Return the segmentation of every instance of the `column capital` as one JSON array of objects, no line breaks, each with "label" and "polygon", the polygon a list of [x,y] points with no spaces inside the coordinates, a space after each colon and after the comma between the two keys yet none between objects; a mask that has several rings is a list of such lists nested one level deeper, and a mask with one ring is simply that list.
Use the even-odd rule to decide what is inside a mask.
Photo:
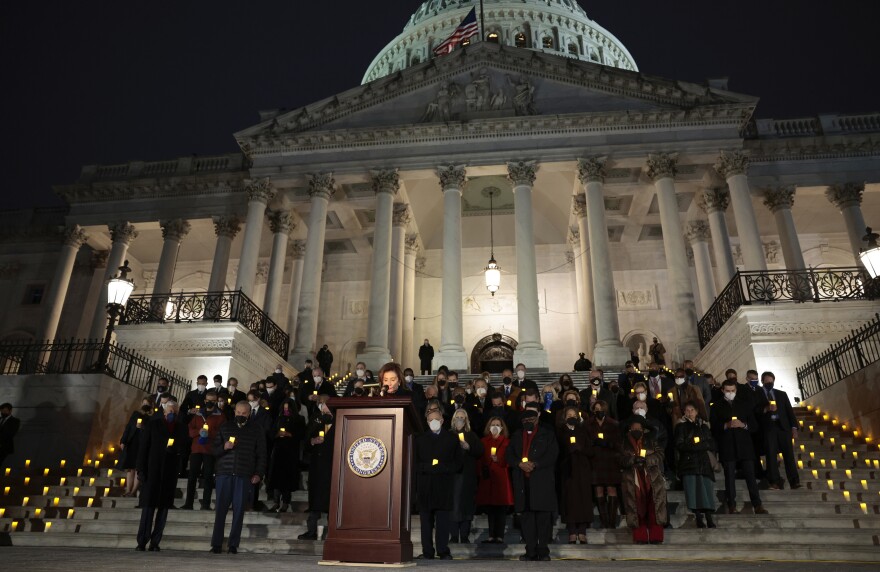
[{"label": "column capital", "polygon": [[444,191],[455,189],[461,191],[467,181],[466,172],[466,166],[462,165],[445,165],[437,168],[437,174],[440,180],[441,189]]},{"label": "column capital", "polygon": [[296,226],[293,214],[290,211],[282,210],[270,212],[268,217],[270,229],[273,234],[289,234]]},{"label": "column capital", "polygon": [[570,228],[569,230],[568,241],[573,250],[580,250],[580,233],[578,228]]},{"label": "column capital", "polygon": [[109,226],[112,242],[121,242],[127,245],[138,236],[138,233],[134,226],[126,221],[122,221]]},{"label": "column capital", "polygon": [[408,203],[395,203],[393,206],[392,221],[393,219],[393,226],[407,226],[410,222],[412,218]]},{"label": "column capital", "polygon": [[215,233],[219,237],[227,237],[233,240],[241,228],[241,221],[239,217],[235,215],[231,215],[229,216],[218,216],[212,217]]},{"label": "column capital", "polygon": [[93,271],[102,268],[106,268],[109,256],[110,250],[93,250],[89,261],[90,269]]},{"label": "column capital", "polygon": [[536,178],[536,174],[538,166],[536,161],[520,161],[516,162],[507,162],[508,178],[515,186],[533,186]]},{"label": "column capital", "polygon": [[168,219],[159,221],[162,232],[163,240],[171,240],[179,242],[188,234],[191,228],[191,224],[186,219]]},{"label": "column capital", "polygon": [[335,194],[335,180],[331,172],[326,173],[317,173],[308,175],[309,195],[313,198],[317,196],[328,200]]},{"label": "column capital", "polygon": [[574,215],[578,218],[584,218],[587,214],[586,202],[586,198],[582,193],[577,195],[573,196],[572,205],[572,211]]},{"label": "column capital", "polygon": [[304,258],[306,250],[306,240],[295,240],[290,242],[290,249],[292,256],[293,260],[299,260]]},{"label": "column capital", "polygon": [[377,194],[382,192],[396,195],[400,189],[399,173],[397,169],[386,169],[384,170],[374,170],[370,171],[372,182],[373,191]]},{"label": "column capital", "polygon": [[726,179],[732,176],[740,174],[747,174],[749,159],[747,155],[740,151],[721,151],[719,156],[714,165],[714,169],[722,178]]},{"label": "column capital", "polygon": [[406,254],[417,255],[420,250],[419,243],[419,238],[418,234],[408,234],[405,239],[405,244]]},{"label": "column capital", "polygon": [[796,190],[796,185],[781,185],[781,186],[766,188],[763,191],[764,197],[763,204],[768,207],[771,213],[775,213],[779,210],[784,209],[791,209],[794,203],[794,197]]},{"label": "column capital", "polygon": [[581,183],[585,184],[589,182],[603,182],[606,175],[606,169],[607,157],[601,156],[602,157],[578,158],[578,176]]},{"label": "column capital", "polygon": [[245,181],[245,187],[248,197],[248,202],[259,202],[266,204],[274,197],[275,191],[269,178],[262,178],[260,179],[249,179]]},{"label": "column capital", "polygon": [[825,194],[827,199],[840,210],[852,206],[860,206],[862,201],[862,197],[865,187],[865,183],[860,183],[848,182],[841,184],[836,184],[828,187]]},{"label": "column capital", "polygon": [[729,190],[724,187],[716,187],[714,188],[705,189],[697,195],[697,204],[703,211],[709,214],[719,211],[723,212],[727,210],[730,202],[730,197]]},{"label": "column capital", "polygon": [[657,153],[655,154],[649,154],[646,163],[646,173],[649,179],[655,182],[660,179],[665,178],[670,178],[674,179],[677,172],[678,153]]},{"label": "column capital", "polygon": [[684,232],[684,237],[691,243],[703,241],[704,242],[708,242],[710,238],[710,228],[707,221],[699,220],[689,221],[686,225]]},{"label": "column capital", "polygon": [[88,236],[83,228],[77,224],[73,224],[65,227],[62,232],[62,241],[65,246],[71,246],[78,250],[88,239]]}]

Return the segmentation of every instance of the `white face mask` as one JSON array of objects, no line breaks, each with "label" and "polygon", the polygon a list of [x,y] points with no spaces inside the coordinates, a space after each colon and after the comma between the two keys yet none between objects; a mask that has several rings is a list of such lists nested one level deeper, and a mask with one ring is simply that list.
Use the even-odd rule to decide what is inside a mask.
[{"label": "white face mask", "polygon": [[646,401],[647,395],[645,392],[638,392],[637,395],[638,400],[642,401]]},{"label": "white face mask", "polygon": [[282,372],[282,370],[280,369],[276,369],[275,372],[277,374],[281,374]]},{"label": "white face mask", "polygon": [[724,392],[725,398],[725,399],[729,401],[733,401],[735,399],[736,393],[737,392]]},{"label": "white face mask", "polygon": [[316,385],[320,384],[323,380],[324,379],[320,376],[314,376],[314,381]]},{"label": "white face mask", "polygon": [[491,426],[490,429],[491,434],[496,437],[501,433],[501,427],[496,425],[497,426]]},{"label": "white face mask", "polygon": [[250,407],[253,409],[257,409],[259,406],[259,402],[257,401],[249,401]]},{"label": "white face mask", "polygon": [[477,388],[476,393],[479,397],[483,397],[485,396],[487,392],[486,388],[480,387],[481,388]]},{"label": "white face mask", "polygon": [[516,373],[518,379],[520,380],[524,380],[525,378],[525,371],[521,370],[518,370]]},{"label": "white face mask", "polygon": [[365,374],[365,370],[363,369],[357,369],[356,371],[356,375],[359,377],[363,377]]},{"label": "white face mask", "polygon": [[270,396],[271,395],[274,393],[275,389],[275,387],[267,387],[267,392]]},{"label": "white face mask", "polygon": [[407,375],[409,376],[405,376],[405,380],[407,383],[411,383],[413,380],[413,376]]},{"label": "white face mask", "polygon": [[434,420],[429,421],[429,426],[431,430],[431,431],[435,432],[439,431],[442,425],[441,421],[437,419],[432,419]]},{"label": "white face mask", "polygon": [[215,382],[215,388],[219,388],[218,389],[222,387],[222,382]]},{"label": "white face mask", "polygon": [[472,388],[469,387],[465,389],[466,394],[470,395],[472,392],[473,391]]},{"label": "white face mask", "polygon": [[676,385],[683,385],[685,382],[685,378],[681,377],[683,378],[676,378],[675,381]]},{"label": "white face mask", "polygon": [[643,418],[646,417],[646,410],[640,408],[635,411],[635,413],[638,415],[642,416]]}]

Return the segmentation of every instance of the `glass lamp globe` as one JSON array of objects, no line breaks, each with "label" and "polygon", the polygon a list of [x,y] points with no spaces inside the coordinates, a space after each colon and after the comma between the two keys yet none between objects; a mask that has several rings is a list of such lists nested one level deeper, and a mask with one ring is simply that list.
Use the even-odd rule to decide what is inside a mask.
[{"label": "glass lamp globe", "polygon": [[490,260],[485,270],[485,281],[487,289],[493,296],[500,288],[501,272],[493,256]]}]

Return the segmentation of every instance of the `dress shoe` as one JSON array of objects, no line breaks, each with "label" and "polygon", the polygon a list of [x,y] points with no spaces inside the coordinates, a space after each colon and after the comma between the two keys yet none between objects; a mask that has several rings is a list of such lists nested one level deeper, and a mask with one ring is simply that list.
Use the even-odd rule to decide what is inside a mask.
[{"label": "dress shoe", "polygon": [[157,545],[150,545],[148,550],[152,552],[159,552],[161,551],[159,546]]},{"label": "dress shoe", "polygon": [[740,512],[736,509],[736,505],[728,505],[728,514],[737,514]]},{"label": "dress shoe", "polygon": [[317,533],[307,532],[302,534],[297,537],[300,540],[317,540]]},{"label": "dress shoe", "polygon": [[799,483],[795,483],[790,486],[790,487],[793,491],[794,490],[800,489],[804,487],[804,485]]},{"label": "dress shoe", "polygon": [[772,484],[768,485],[768,490],[782,490],[782,487],[778,484]]},{"label": "dress shoe", "polygon": [[519,558],[520,561],[534,561],[535,559],[536,558],[527,554],[523,554],[525,555],[521,555]]},{"label": "dress shoe", "polygon": [[706,518],[707,527],[711,529],[717,528],[717,527],[714,521],[713,516],[711,513],[707,513],[705,514]]},{"label": "dress shoe", "polygon": [[200,507],[200,510],[208,511],[212,510],[210,503],[204,504],[206,503],[202,503]]},{"label": "dress shoe", "polygon": [[699,528],[706,528],[706,523],[703,514],[698,512],[697,514],[696,512],[696,527]]},{"label": "dress shoe", "polygon": [[551,561],[551,557],[548,555],[544,555],[537,558],[536,559],[536,560],[541,561]]},{"label": "dress shoe", "polygon": [[447,554],[438,555],[438,558],[441,560],[452,560],[453,558],[450,553],[445,553]]},{"label": "dress shoe", "polygon": [[423,560],[430,560],[436,558],[432,555],[421,554],[417,556],[416,559]]},{"label": "dress shoe", "polygon": [[222,552],[222,548],[218,546],[212,546],[210,550],[211,553],[215,554],[219,554]]},{"label": "dress shoe", "polygon": [[193,510],[194,508],[193,504],[190,504],[188,503],[181,506],[181,510]]},{"label": "dress shoe", "polygon": [[231,554],[237,554],[237,548],[235,547],[229,547],[228,549],[228,553]]},{"label": "dress shoe", "polygon": [[769,512],[760,505],[759,505],[754,508],[754,513],[764,515],[769,514]]},{"label": "dress shoe", "polygon": [[137,545],[135,549],[137,551],[145,551],[146,549],[146,547],[142,545]]}]

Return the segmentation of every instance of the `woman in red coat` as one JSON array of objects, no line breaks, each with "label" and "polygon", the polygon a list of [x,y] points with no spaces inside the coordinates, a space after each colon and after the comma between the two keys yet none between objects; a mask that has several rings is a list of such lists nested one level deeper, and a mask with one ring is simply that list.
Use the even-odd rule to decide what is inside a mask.
[{"label": "woman in red coat", "polygon": [[478,463],[478,475],[479,479],[477,497],[477,505],[485,507],[488,518],[489,538],[482,542],[486,543],[503,544],[506,516],[513,503],[513,497],[509,471],[505,458],[505,453],[509,443],[509,433],[505,422],[499,417],[491,417],[486,425],[482,440],[484,452]]}]

